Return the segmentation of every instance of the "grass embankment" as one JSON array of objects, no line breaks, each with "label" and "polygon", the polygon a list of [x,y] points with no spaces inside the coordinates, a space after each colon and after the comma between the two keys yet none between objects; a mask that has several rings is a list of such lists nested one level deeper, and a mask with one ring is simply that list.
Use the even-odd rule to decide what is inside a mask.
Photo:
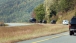
[{"label": "grass embankment", "polygon": [[58,19],[57,23],[62,23],[63,20],[69,20],[69,22],[74,15],[75,17],[76,9],[69,11],[65,13],[63,13],[63,16],[59,19]]},{"label": "grass embankment", "polygon": [[25,26],[15,27],[0,27],[0,43],[12,43],[16,41],[26,40],[39,37],[48,35],[60,33],[66,31],[68,31],[68,26],[67,25],[55,24],[57,25],[53,24],[55,25],[47,24],[46,25],[44,24],[40,25],[42,24],[36,24],[34,25]]}]

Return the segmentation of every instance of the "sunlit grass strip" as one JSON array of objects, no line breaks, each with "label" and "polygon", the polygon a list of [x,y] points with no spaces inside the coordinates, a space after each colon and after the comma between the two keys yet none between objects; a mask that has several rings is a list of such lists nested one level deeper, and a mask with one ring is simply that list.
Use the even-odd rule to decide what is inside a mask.
[{"label": "sunlit grass strip", "polygon": [[[28,40],[28,39],[37,38],[37,37],[46,36],[46,35],[57,34],[57,33],[61,33],[61,32],[68,31],[68,26],[63,26],[63,25],[55,25],[54,27],[53,25],[49,25],[47,26],[47,25],[43,25],[43,26],[42,25],[37,25],[37,27],[33,27],[33,26],[31,27],[33,29],[33,31],[32,30],[30,30],[31,32],[27,32],[27,35],[26,32],[25,32],[26,30],[23,31],[23,30],[19,32],[17,31],[18,32],[12,33],[9,35],[9,33],[8,34],[6,34],[6,37],[2,37],[0,38],[0,43],[4,42],[4,43],[10,43],[14,41]],[[11,36],[12,34],[14,34],[14,36]],[[29,30],[29,27],[28,27],[28,30]],[[37,27],[39,27],[38,29]],[[50,27],[50,26],[52,26]],[[35,25],[34,25],[35,26]],[[21,32],[22,32],[22,33]],[[17,35],[16,35],[17,34]]]}]

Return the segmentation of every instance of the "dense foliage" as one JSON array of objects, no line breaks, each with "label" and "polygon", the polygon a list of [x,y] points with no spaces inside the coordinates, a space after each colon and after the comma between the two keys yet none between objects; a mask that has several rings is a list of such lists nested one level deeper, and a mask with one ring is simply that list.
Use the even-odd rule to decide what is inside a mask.
[{"label": "dense foliage", "polygon": [[76,4],[76,1],[74,0],[52,0],[55,2],[51,5],[50,3],[50,8],[49,6],[50,10],[58,11],[56,12],[65,11],[67,12],[68,10],[72,10]]},{"label": "dense foliage", "polygon": [[43,20],[45,17],[45,11],[42,3],[40,6],[39,4],[39,6],[35,8],[34,13],[35,11],[37,21]]},{"label": "dense foliage", "polygon": [[[74,10],[74,8],[76,5],[76,0],[45,0],[44,4],[45,6],[44,5],[46,14],[47,17],[46,16],[47,20],[46,18],[47,22],[48,20],[47,16],[48,18],[49,16],[47,15],[51,15],[50,18],[49,19],[54,15],[55,15],[59,12],[68,12],[70,10]],[[53,13],[54,10],[55,13]]]},{"label": "dense foliage", "polygon": [[28,22],[29,18],[31,18],[31,13],[35,7],[42,3],[43,3],[44,0],[0,0],[0,21],[9,22]]}]

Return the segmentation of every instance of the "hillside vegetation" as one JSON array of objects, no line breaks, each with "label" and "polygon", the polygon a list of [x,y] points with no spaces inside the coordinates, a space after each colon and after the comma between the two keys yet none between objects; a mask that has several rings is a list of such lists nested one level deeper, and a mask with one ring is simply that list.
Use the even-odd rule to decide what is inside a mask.
[{"label": "hillside vegetation", "polygon": [[[42,13],[44,14],[43,16],[45,16],[45,17],[41,17],[41,18],[43,18],[42,20],[44,20],[44,19],[47,20],[47,22],[50,22],[51,20],[56,20],[57,21],[57,23],[61,23],[63,19],[67,19],[67,20],[70,20],[72,17],[75,16],[75,12],[76,12],[76,0],[45,0],[43,5],[42,5],[43,7],[40,7],[40,9],[45,8],[43,9],[44,12],[41,11],[41,10],[38,9],[40,5],[38,7],[35,8],[34,12],[35,12],[36,15],[37,16],[36,19],[40,18],[41,15],[42,15]],[[39,12],[42,12],[42,13]],[[39,10],[39,11],[38,11]],[[44,13],[45,13],[45,14]],[[40,20],[40,19],[39,20]]]},{"label": "hillside vegetation", "polygon": [[9,22],[28,22],[28,21],[31,16],[31,14],[34,8],[40,4],[43,3],[44,0],[0,0],[0,21]]},{"label": "hillside vegetation", "polygon": [[[51,0],[49,1],[53,1],[51,2],[48,1],[50,0],[45,0],[44,5],[46,13],[45,17],[46,15],[45,19],[46,17],[47,21],[53,20],[53,19],[57,20],[57,23],[60,22],[58,23],[62,22],[63,19],[67,19],[70,20],[71,18],[72,17],[73,17],[75,12],[76,0]],[[73,15],[71,16],[69,18],[69,15]],[[71,12],[71,13],[70,14],[70,12]],[[48,17],[48,18],[47,19],[47,17]]]}]

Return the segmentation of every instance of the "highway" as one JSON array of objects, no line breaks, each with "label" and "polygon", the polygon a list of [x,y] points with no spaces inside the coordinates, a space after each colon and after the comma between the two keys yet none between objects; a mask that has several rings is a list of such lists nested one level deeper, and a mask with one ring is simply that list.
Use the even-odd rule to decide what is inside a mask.
[{"label": "highway", "polygon": [[24,41],[16,42],[19,43],[76,43],[76,36],[71,36],[70,37],[69,32],[67,32],[63,33],[54,35],[47,36],[34,39]]},{"label": "highway", "polygon": [[19,26],[31,25],[33,24],[23,23],[4,23],[9,25],[8,26],[8,27]]}]

